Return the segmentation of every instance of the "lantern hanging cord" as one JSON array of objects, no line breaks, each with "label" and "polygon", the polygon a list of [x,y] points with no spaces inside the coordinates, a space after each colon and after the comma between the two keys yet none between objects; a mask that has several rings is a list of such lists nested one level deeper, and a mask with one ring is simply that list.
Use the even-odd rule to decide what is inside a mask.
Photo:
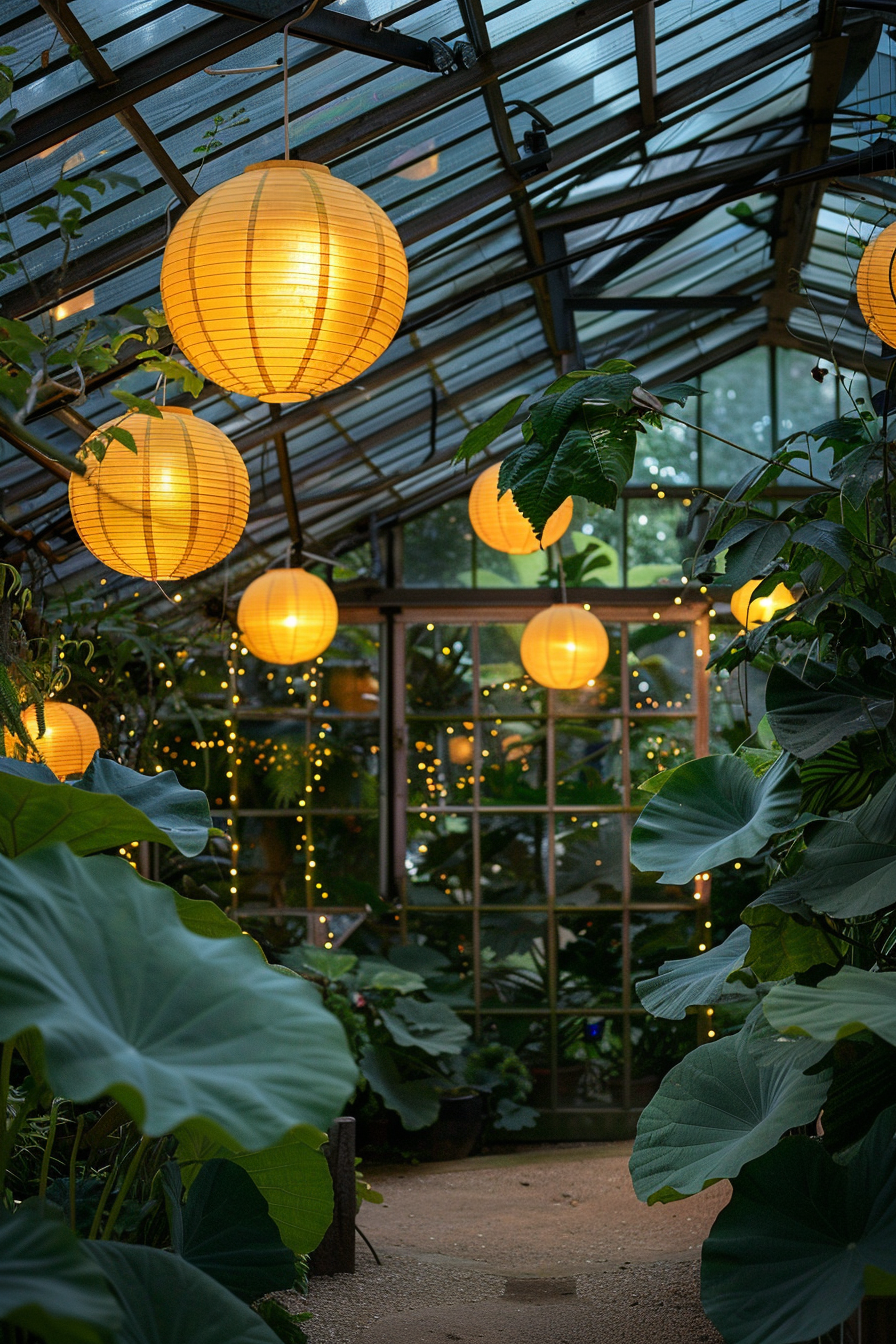
[{"label": "lantern hanging cord", "polygon": [[566,579],[561,546],[559,540],[556,544],[556,549],[558,565],[558,579],[562,605],[567,603]]},{"label": "lantern hanging cord", "polygon": [[283,95],[284,113],[283,117],[284,133],[284,158],[288,162],[290,158],[289,131],[289,98],[288,81],[289,77],[288,58],[288,40],[292,24],[303,20],[312,15],[320,0],[309,0],[309,4],[297,18],[291,19],[283,28],[283,54],[282,58],[283,74]]}]

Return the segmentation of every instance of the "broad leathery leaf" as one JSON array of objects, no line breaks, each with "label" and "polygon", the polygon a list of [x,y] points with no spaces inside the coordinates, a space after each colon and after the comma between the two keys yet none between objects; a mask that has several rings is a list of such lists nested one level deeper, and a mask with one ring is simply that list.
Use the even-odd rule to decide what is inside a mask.
[{"label": "broad leathery leaf", "polygon": [[189,1189],[205,1161],[225,1158],[241,1167],[252,1179],[267,1203],[268,1210],[277,1225],[283,1242],[296,1254],[308,1254],[316,1248],[333,1219],[333,1188],[328,1164],[320,1149],[327,1139],[326,1133],[311,1126],[297,1126],[278,1143],[261,1150],[231,1150],[211,1140],[193,1123],[178,1128],[176,1159],[181,1168],[185,1187]]},{"label": "broad leathery leaf", "polygon": [[765,1016],[776,1030],[812,1036],[816,1041],[835,1042],[867,1028],[892,1045],[896,1045],[896,972],[871,972],[852,966],[844,966],[837,973],[822,980],[817,986],[785,984],[775,986],[763,1001]]},{"label": "broad leathery leaf", "polygon": [[632,833],[632,862],[642,871],[661,871],[660,882],[686,884],[698,873],[734,859],[750,858],[757,853],[774,834],[788,829],[797,822],[799,786],[792,756],[785,754],[758,780],[747,764],[736,756],[716,755],[693,760],[676,769],[669,784],[651,798],[637,820]]},{"label": "broad leathery leaf", "polygon": [[411,1047],[415,1046],[434,1056],[459,1053],[471,1035],[471,1027],[466,1023],[446,1004],[437,1002],[425,1002],[410,998],[397,1001],[391,1010],[380,1008],[379,1012],[384,1024],[398,1045]]},{"label": "broad leathery leaf", "polygon": [[650,389],[655,397],[664,402],[671,402],[684,407],[689,398],[703,395],[700,389],[685,383],[671,382],[665,384],[661,384]]},{"label": "broad leathery leaf", "polygon": [[631,373],[635,366],[629,361],[621,359],[611,359],[603,362],[596,370],[574,370],[562,375],[545,390],[545,395],[563,392],[578,382],[602,374]]},{"label": "broad leathery leaf", "polygon": [[23,1209],[13,1215],[0,1211],[0,1319],[8,1325],[38,1336],[49,1344],[113,1344],[123,1315],[103,1275],[84,1253],[83,1244],[63,1222]]},{"label": "broad leathery leaf", "polygon": [[270,1216],[267,1203],[251,1178],[241,1167],[226,1159],[217,1158],[205,1163],[190,1188],[182,1214],[183,1239],[181,1253],[186,1260],[246,1303],[250,1303],[271,1292],[293,1288],[296,1276],[295,1256],[282,1241],[276,1224]]},{"label": "broad leathery leaf", "polygon": [[766,894],[779,904],[794,898],[804,900],[814,911],[842,918],[867,916],[894,905],[896,889],[896,777],[892,777],[879,791],[854,811],[820,826],[810,838],[799,868],[794,874],[773,885]]},{"label": "broad leathery leaf", "polygon": [[116,1344],[279,1344],[278,1337],[248,1305],[182,1258],[153,1247],[106,1241],[86,1241],[83,1248],[105,1277],[122,1310],[124,1321],[116,1336]]},{"label": "broad leathery leaf", "polygon": [[740,1033],[697,1047],[666,1075],[639,1120],[630,1168],[636,1196],[651,1204],[693,1194],[720,1180],[737,1176],[745,1164],[768,1152],[789,1129],[814,1120],[825,1101],[831,1074],[804,1075],[803,1057],[783,1049],[773,1062],[760,1064],[749,1048],[752,1033],[746,1027]]},{"label": "broad leathery leaf", "polygon": [[151,778],[96,756],[79,784],[61,783],[41,765],[0,757],[0,772],[4,777],[0,798],[0,852],[13,857],[64,841],[75,853],[88,854],[142,840],[153,840],[191,856],[200,853],[207,843],[212,822],[205,793],[182,788],[172,770]]},{"label": "broad leathery leaf", "polygon": [[484,450],[503,433],[527,398],[527,394],[521,394],[513,398],[484,422],[472,430],[466,435],[452,460],[456,463],[469,460]]},{"label": "broad leathery leaf", "polygon": [[719,1214],[702,1251],[701,1298],[705,1311],[729,1344],[790,1344],[796,1340],[816,1339],[851,1315],[864,1296],[866,1270],[871,1266],[890,1274],[896,1272],[896,1106],[881,1114],[847,1166],[833,1160],[818,1141],[790,1136],[749,1166],[734,1180],[732,1200]]},{"label": "broad leathery leaf", "polygon": [[849,568],[852,563],[852,552],[853,540],[850,533],[843,525],[827,520],[811,520],[791,534],[791,541],[795,544],[804,545],[820,551],[845,569]]},{"label": "broad leathery leaf", "polygon": [[860,507],[874,484],[883,476],[883,461],[880,442],[871,442],[860,446],[832,466],[830,474],[832,481],[839,482],[842,496],[853,509]]},{"label": "broad leathery leaf", "polygon": [[741,967],[750,944],[750,929],[742,924],[719,945],[697,956],[662,963],[657,976],[636,982],[636,991],[643,1006],[654,1016],[679,1020],[685,1018],[688,1007],[713,1005],[725,999],[744,997],[742,989],[727,985],[730,974]]},{"label": "broad leathery leaf", "polygon": [[886,727],[894,713],[894,693],[835,675],[817,662],[799,660],[800,676],[787,666],[775,664],[769,675],[766,691],[766,705],[769,722],[779,743],[800,759],[808,760],[820,755],[836,743],[858,732]]},{"label": "broad leathery leaf", "polygon": [[374,1092],[378,1094],[387,1108],[398,1113],[404,1128],[410,1131],[419,1130],[434,1123],[438,1117],[440,1106],[440,1093],[431,1083],[424,1081],[403,1082],[390,1050],[381,1046],[369,1046],[360,1059],[361,1072]]},{"label": "broad leathery leaf", "polygon": [[161,1135],[196,1117],[221,1138],[255,1149],[276,1142],[296,1124],[328,1125],[353,1089],[357,1075],[340,1023],[324,1008],[315,987],[297,977],[282,977],[260,961],[248,938],[205,938],[186,931],[178,916],[173,895],[143,881],[125,860],[110,857],[78,858],[60,844],[13,861],[0,857],[0,1036],[7,1040],[33,1027],[43,1038],[47,1074],[55,1093],[81,1103],[108,1094],[123,1104],[146,1135]]},{"label": "broad leathery leaf", "polygon": [[838,965],[847,950],[847,944],[838,939],[833,930],[826,931],[818,926],[798,919],[771,903],[745,909],[741,916],[752,932],[744,965],[750,968],[760,982],[777,981],[806,971],[818,965]]},{"label": "broad leathery leaf", "polygon": [[786,524],[779,522],[768,522],[754,529],[751,534],[736,544],[732,544],[726,552],[724,582],[733,587],[738,587],[752,579],[774,560],[790,539],[790,533]]}]

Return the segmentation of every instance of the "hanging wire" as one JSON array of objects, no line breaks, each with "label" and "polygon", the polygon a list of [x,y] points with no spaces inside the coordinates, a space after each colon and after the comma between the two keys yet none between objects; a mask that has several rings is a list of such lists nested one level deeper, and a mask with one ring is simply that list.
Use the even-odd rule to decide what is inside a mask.
[{"label": "hanging wire", "polygon": [[289,98],[288,81],[289,77],[288,62],[288,40],[291,26],[295,23],[304,20],[312,14],[320,0],[309,0],[309,4],[298,18],[292,19],[283,28],[283,52],[282,63],[283,67],[284,141],[284,158],[288,162],[290,158],[289,131]]}]

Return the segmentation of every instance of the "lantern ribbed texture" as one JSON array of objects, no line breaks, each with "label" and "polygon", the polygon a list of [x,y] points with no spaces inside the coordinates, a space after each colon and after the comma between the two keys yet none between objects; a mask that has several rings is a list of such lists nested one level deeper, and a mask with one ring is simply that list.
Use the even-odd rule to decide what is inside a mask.
[{"label": "lantern ribbed texture", "polygon": [[266,662],[287,665],[305,661],[321,654],[331,643],[338,625],[338,607],[332,591],[321,579],[301,568],[271,570],[249,584],[239,603],[237,621],[244,644],[254,656]]},{"label": "lantern ribbed texture", "polygon": [[224,388],[269,402],[300,402],[347,383],[371,365],[389,345],[402,318],[407,295],[407,262],[399,237],[387,214],[368,196],[318,163],[278,160],[249,165],[242,176],[225,181],[196,200],[178,220],[167,243],[161,271],[162,302],[170,330],[183,353],[205,376]]},{"label": "lantern ribbed texture", "polygon": [[135,412],[108,424],[119,424],[133,436],[137,449],[136,455],[120,442],[111,441],[100,463],[90,452],[85,457],[86,475],[69,477],[69,499],[73,521],[82,541],[97,559],[119,573],[156,580],[169,580],[191,576],[217,563],[231,551],[242,534],[249,510],[249,482],[246,468],[234,444],[216,427],[186,409],[164,408],[159,418]]},{"label": "lantern ribbed texture", "polygon": [[[83,774],[100,745],[99,734],[94,723],[86,713],[74,705],[54,700],[44,702],[45,733],[39,738],[36,709],[32,706],[23,711],[22,718],[26,730],[37,745],[44,762],[60,779]],[[12,754],[16,746],[8,733],[4,733],[7,754]],[[37,759],[32,752],[28,759]]]},{"label": "lantern ribbed texture", "polygon": [[609,640],[605,629],[598,617],[578,605],[555,604],[538,612],[526,625],[520,644],[521,660],[530,677],[543,686],[559,689],[571,689],[583,686],[603,670],[609,656]]},{"label": "lantern ribbed texture", "polygon": [[731,600],[731,613],[744,629],[752,630],[768,621],[780,610],[792,606],[795,600],[793,593],[783,584],[778,584],[771,594],[751,601],[753,592],[765,580],[758,579],[747,583],[733,593]]},{"label": "lantern ribbed texture", "polygon": [[856,278],[856,293],[858,304],[870,329],[887,345],[896,345],[896,223],[882,230],[865,248],[858,266]]},{"label": "lantern ribbed texture", "polygon": [[492,549],[514,555],[527,555],[553,544],[563,536],[572,518],[573,501],[568,497],[550,517],[545,526],[542,544],[538,539],[531,525],[518,508],[509,490],[499,500],[498,493],[499,462],[483,470],[472,486],[469,498],[469,517],[477,536]]}]

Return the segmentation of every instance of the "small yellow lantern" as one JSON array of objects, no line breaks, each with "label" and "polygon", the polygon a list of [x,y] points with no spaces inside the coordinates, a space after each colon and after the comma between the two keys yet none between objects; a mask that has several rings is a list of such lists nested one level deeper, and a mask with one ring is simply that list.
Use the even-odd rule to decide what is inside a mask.
[{"label": "small yellow lantern", "polygon": [[[88,715],[75,705],[55,700],[47,700],[44,704],[45,732],[40,737],[36,711],[32,705],[23,711],[22,718],[25,728],[37,746],[44,763],[61,781],[69,776],[82,775],[100,746],[99,734],[95,725]],[[11,755],[15,748],[12,737],[5,732],[6,752]],[[38,759],[32,752],[28,759]]]},{"label": "small yellow lantern", "polygon": [[409,278],[403,246],[389,218],[371,198],[350,183],[331,176],[327,166],[308,162],[276,160],[248,165],[243,175],[223,182],[202,195],[181,216],[168,239],[161,271],[161,300],[171,332],[184,354],[206,377],[230,391],[273,403],[301,402],[351,381],[377,359],[390,343],[402,318]]},{"label": "small yellow lantern", "polygon": [[243,532],[249,509],[249,478],[243,460],[231,440],[214,425],[184,408],[166,407],[159,418],[136,412],[101,427],[101,431],[118,424],[133,436],[137,452],[114,440],[109,443],[101,462],[91,453],[86,454],[86,476],[70,475],[69,500],[74,524],[82,541],[98,560],[119,573],[155,580],[181,579],[211,567],[230,553]]},{"label": "small yellow lantern", "polygon": [[518,508],[509,490],[498,498],[499,462],[485,469],[478,477],[471,488],[469,500],[469,517],[477,536],[492,549],[514,555],[527,555],[558,542],[566,531],[572,518],[573,502],[571,497],[567,498],[549,518],[540,543],[531,525]]},{"label": "small yellow lantern", "polygon": [[331,643],[338,625],[338,606],[331,590],[321,579],[302,568],[270,570],[248,585],[239,603],[237,621],[245,645],[253,655],[265,662],[287,665],[305,661],[321,654]]},{"label": "small yellow lantern", "polygon": [[603,670],[609,655],[609,640],[603,624],[594,614],[577,605],[555,604],[538,612],[526,625],[520,644],[521,660],[530,677],[543,686],[559,689],[571,689],[583,686]]},{"label": "small yellow lantern", "polygon": [[885,343],[891,346],[896,344],[896,298],[893,293],[896,282],[896,223],[883,229],[864,250],[858,268],[856,278],[856,297],[862,313],[870,329]]},{"label": "small yellow lantern", "polygon": [[792,592],[784,584],[778,584],[771,594],[753,600],[752,594],[764,580],[758,579],[747,583],[734,592],[731,599],[731,613],[744,629],[752,630],[770,620],[779,611],[792,605],[796,600]]}]

